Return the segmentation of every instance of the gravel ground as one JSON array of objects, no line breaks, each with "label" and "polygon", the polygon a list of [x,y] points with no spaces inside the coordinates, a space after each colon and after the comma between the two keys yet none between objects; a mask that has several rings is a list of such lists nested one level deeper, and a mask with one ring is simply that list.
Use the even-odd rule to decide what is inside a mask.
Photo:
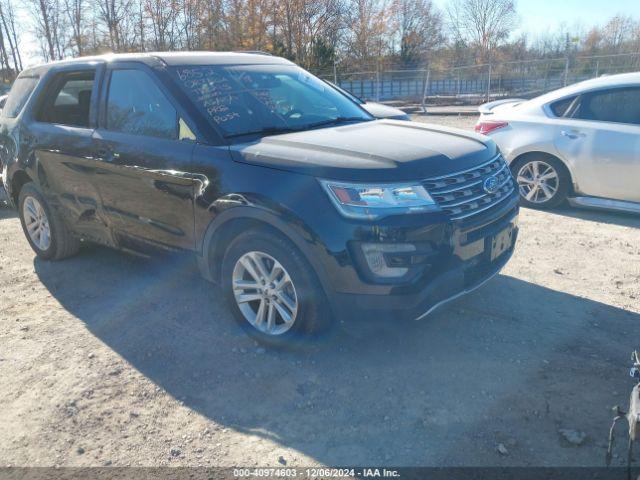
[{"label": "gravel ground", "polygon": [[[385,318],[350,326],[309,351],[275,353],[256,346],[233,322],[216,289],[199,278],[194,262],[185,258],[144,260],[98,247],[85,247],[77,257],[56,264],[36,260],[12,211],[0,207],[0,465],[75,466],[129,465],[294,466],[361,464],[464,466],[497,465],[602,466],[613,404],[625,405],[632,385],[628,376],[630,351],[637,346],[640,317],[640,218],[567,209],[551,213],[522,210],[520,239],[513,259],[500,275],[475,292],[419,322]],[[421,117],[429,121],[468,128],[476,121],[473,117]],[[615,461],[621,464],[625,447],[620,440]]]}]

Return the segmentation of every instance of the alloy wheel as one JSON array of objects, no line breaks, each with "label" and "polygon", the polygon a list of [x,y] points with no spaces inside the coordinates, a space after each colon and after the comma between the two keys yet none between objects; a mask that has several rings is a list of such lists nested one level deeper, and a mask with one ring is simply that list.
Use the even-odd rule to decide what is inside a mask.
[{"label": "alloy wheel", "polygon": [[32,241],[41,251],[45,251],[50,247],[51,241],[50,225],[45,211],[39,200],[29,195],[23,202],[23,215],[26,228],[29,236]]},{"label": "alloy wheel", "polygon": [[532,161],[523,165],[517,174],[516,182],[518,183],[520,195],[529,202],[536,204],[541,204],[550,201],[555,195],[558,190],[559,184],[559,179],[557,171],[550,165],[543,161]]},{"label": "alloy wheel", "polygon": [[288,331],[293,325],[296,319],[298,310],[298,299],[293,282],[289,274],[281,264],[273,257],[263,252],[251,251],[241,256],[236,262],[232,276],[233,293],[237,304],[245,319],[259,331],[268,335],[279,335]]}]

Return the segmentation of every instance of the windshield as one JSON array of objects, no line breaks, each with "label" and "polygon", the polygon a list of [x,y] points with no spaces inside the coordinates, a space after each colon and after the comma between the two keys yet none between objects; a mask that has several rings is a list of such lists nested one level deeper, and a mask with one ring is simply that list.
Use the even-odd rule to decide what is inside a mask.
[{"label": "windshield", "polygon": [[255,134],[264,135],[303,130],[347,122],[368,121],[374,118],[353,102],[330,86],[299,67],[286,65],[211,65],[207,66],[180,66],[173,69],[180,85],[197,106],[221,131],[226,138],[232,138]]},{"label": "windshield", "polygon": [[360,105],[364,104],[366,102],[348,91],[340,87],[332,82],[327,81],[328,85],[329,84],[341,93]]}]

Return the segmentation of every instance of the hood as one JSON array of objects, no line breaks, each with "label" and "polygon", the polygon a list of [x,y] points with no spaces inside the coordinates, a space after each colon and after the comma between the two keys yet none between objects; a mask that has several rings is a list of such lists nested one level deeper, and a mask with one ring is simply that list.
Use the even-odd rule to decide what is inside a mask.
[{"label": "hood", "polygon": [[361,105],[362,109],[363,108],[376,118],[381,119],[387,118],[391,118],[405,120],[409,120],[409,116],[403,111],[399,109],[379,103],[373,102],[367,102]]},{"label": "hood", "polygon": [[231,153],[235,161],[316,176],[320,178],[348,181],[407,181],[443,175],[473,167],[495,156],[497,149],[493,141],[477,134],[462,130],[413,122],[390,120],[379,120],[354,124],[265,137],[257,142],[231,145]]}]

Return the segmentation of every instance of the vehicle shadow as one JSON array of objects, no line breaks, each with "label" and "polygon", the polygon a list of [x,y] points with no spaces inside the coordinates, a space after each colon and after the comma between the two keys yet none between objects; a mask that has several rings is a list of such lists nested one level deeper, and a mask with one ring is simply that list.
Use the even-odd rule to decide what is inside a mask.
[{"label": "vehicle shadow", "polygon": [[2,220],[12,218],[17,218],[17,212],[12,208],[11,208],[7,205],[1,202],[0,203],[0,220]]},{"label": "vehicle shadow", "polygon": [[[578,449],[565,447],[557,435],[558,426],[568,425],[585,432],[592,438],[605,438],[612,402],[625,399],[611,399],[611,391],[625,392],[625,378],[613,371],[625,368],[633,340],[624,336],[638,327],[639,314],[502,275],[467,297],[419,322],[387,318],[352,326],[306,351],[265,351],[257,347],[232,320],[216,288],[201,279],[191,258],[143,260],[93,246],[63,264],[33,261],[39,279],[64,308],[83,321],[89,331],[157,385],[191,409],[228,428],[269,439],[324,464],[463,465],[585,465],[596,463],[603,446],[593,441]],[[495,452],[498,442],[508,446],[508,457]],[[278,458],[264,457],[264,464],[277,464]],[[582,395],[574,388],[589,385],[589,391]]]},{"label": "vehicle shadow", "polygon": [[640,214],[616,212],[611,212],[600,210],[580,208],[567,206],[565,206],[546,212],[552,214],[600,223],[636,228],[640,228]]}]

